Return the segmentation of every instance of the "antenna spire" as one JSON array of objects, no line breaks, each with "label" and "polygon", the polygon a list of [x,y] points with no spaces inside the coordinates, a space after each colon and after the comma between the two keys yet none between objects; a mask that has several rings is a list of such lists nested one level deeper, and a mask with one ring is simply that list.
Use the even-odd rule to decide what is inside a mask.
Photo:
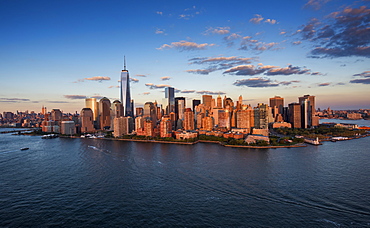
[{"label": "antenna spire", "polygon": [[126,70],[126,64],[125,55],[124,58],[124,70]]}]

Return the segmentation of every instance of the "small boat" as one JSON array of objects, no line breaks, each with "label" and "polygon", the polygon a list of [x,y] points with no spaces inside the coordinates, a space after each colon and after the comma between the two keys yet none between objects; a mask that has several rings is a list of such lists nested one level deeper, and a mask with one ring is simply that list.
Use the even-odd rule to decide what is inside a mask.
[{"label": "small boat", "polygon": [[30,148],[26,147],[22,147],[24,148],[19,149],[23,151],[24,150],[28,150]]}]

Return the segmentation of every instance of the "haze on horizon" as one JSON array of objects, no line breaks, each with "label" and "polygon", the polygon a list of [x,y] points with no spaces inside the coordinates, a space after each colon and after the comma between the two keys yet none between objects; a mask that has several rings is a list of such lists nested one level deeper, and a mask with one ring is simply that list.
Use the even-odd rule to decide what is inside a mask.
[{"label": "haze on horizon", "polygon": [[200,99],[203,94],[227,96],[235,100],[242,95],[246,104],[268,103],[268,98],[278,95],[285,99],[285,105],[297,101],[299,96],[308,94],[316,96],[317,108],[348,109],[370,109],[369,89],[370,79],[370,10],[369,1],[324,0],[280,1],[264,0],[256,2],[244,1],[179,1],[172,3],[165,1],[34,1],[6,0],[0,2],[1,31],[0,42],[0,112],[33,110],[39,112],[44,105],[49,109],[58,108],[66,112],[79,112],[84,106],[86,97],[106,97],[112,100],[119,99],[119,80],[125,54],[131,81],[131,96],[135,101],[135,106],[142,106],[147,100],[162,102],[164,87],[169,86],[176,88],[176,96],[185,97],[189,100]]}]

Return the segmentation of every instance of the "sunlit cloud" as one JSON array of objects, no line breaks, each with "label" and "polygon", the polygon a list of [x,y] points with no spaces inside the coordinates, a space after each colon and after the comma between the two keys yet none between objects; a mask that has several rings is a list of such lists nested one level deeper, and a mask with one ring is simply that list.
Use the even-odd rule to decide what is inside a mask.
[{"label": "sunlit cloud", "polygon": [[255,39],[253,39],[249,36],[245,36],[247,37],[243,37],[239,50],[250,50],[258,52],[262,52],[268,50],[279,50],[283,48],[281,47],[279,47],[279,43],[275,42],[266,43],[264,42],[259,41]]},{"label": "sunlit cloud", "polygon": [[148,88],[149,86],[149,89],[160,89],[168,87],[172,87],[170,85],[162,84],[156,85],[152,83],[147,83],[145,84]]},{"label": "sunlit cloud", "polygon": [[138,74],[134,75],[137,77],[148,77],[146,75]]},{"label": "sunlit cloud", "polygon": [[111,78],[106,76],[94,76],[96,77],[86,78],[83,79],[87,80],[96,81],[111,80]]},{"label": "sunlit cloud", "polygon": [[200,50],[204,50],[208,47],[211,47],[217,45],[215,44],[207,44],[209,43],[198,44],[194,42],[186,41],[182,40],[184,41],[174,42],[170,43],[172,44],[163,44],[161,47],[157,48],[158,50],[169,49],[176,49],[182,51],[187,51]]},{"label": "sunlit cloud", "polygon": [[203,90],[201,91],[196,91],[197,94],[210,95],[222,95],[226,94],[225,92],[217,91],[218,92],[212,91]]},{"label": "sunlit cloud", "polygon": [[165,76],[160,78],[162,81],[169,80],[172,78],[169,76]]},{"label": "sunlit cloud", "polygon": [[370,58],[370,30],[368,26],[369,25],[370,11],[366,6],[361,6],[358,8],[346,7],[345,9],[331,13],[322,20],[316,18],[312,19],[306,24],[301,27],[296,33],[302,37],[302,41],[305,40],[312,42],[314,47],[311,51],[309,57],[314,58],[333,58],[355,56]]},{"label": "sunlit cloud", "polygon": [[238,86],[255,87],[275,87],[279,86],[279,84],[267,78],[264,78],[259,77],[255,78],[245,79],[238,80],[233,83],[233,85]]},{"label": "sunlit cloud", "polygon": [[155,32],[155,34],[165,34],[165,30],[163,29],[161,29],[157,28]]},{"label": "sunlit cloud", "polygon": [[291,43],[294,45],[298,45],[302,43],[302,41],[296,41]]},{"label": "sunlit cloud", "polygon": [[332,0],[309,0],[304,6],[304,8],[311,8],[315,10],[317,10],[321,9],[322,6],[328,2]]},{"label": "sunlit cloud", "polygon": [[317,72],[312,73],[310,69],[290,65],[287,67],[282,67],[267,65],[264,66],[260,64],[257,65],[259,66],[249,65],[241,65],[234,67],[231,68],[223,72],[226,74],[241,75],[248,76],[252,76],[262,74],[270,76],[281,75],[307,74],[316,75],[322,75],[321,73]]},{"label": "sunlit cloud", "polygon": [[111,78],[106,76],[95,76],[93,77],[81,79],[79,79],[73,83],[84,82],[86,80],[93,81],[97,81],[101,82],[103,81],[107,81],[111,80]]},{"label": "sunlit cloud", "polygon": [[215,28],[211,27],[207,29],[203,34],[207,35],[211,34],[215,34],[224,35],[229,33],[230,31],[230,27],[219,27]]},{"label": "sunlit cloud", "polygon": [[364,72],[357,74],[352,75],[354,76],[369,77],[370,77],[370,71],[365,71]]},{"label": "sunlit cloud", "polygon": [[138,83],[139,81],[139,79],[134,78],[130,78],[130,81],[134,83]]},{"label": "sunlit cloud", "polygon": [[120,86],[110,86],[107,88],[120,88]]},{"label": "sunlit cloud", "polygon": [[249,21],[252,23],[257,24],[258,24],[262,21],[263,21],[264,18],[260,15],[259,14],[255,14],[255,17],[250,19]]},{"label": "sunlit cloud", "polygon": [[258,59],[254,57],[250,58],[239,57],[235,56],[230,56],[232,57],[211,57],[195,58],[189,59],[189,64],[196,64],[201,65],[205,64],[206,65],[210,65],[205,69],[197,69],[187,70],[186,72],[190,73],[207,75],[212,72],[219,70],[223,70],[238,65],[252,63],[250,62],[254,61]]},{"label": "sunlit cloud", "polygon": [[193,90],[182,90],[181,93],[187,94],[191,93],[195,93],[197,91]]},{"label": "sunlit cloud", "polygon": [[263,22],[271,24],[275,24],[278,22],[276,20],[272,19],[267,19]]},{"label": "sunlit cloud", "polygon": [[262,22],[272,24],[277,24],[278,22],[274,19],[269,19],[263,20],[265,19],[261,16],[263,15],[255,14],[255,17],[250,19],[249,22],[256,24],[260,24]]}]

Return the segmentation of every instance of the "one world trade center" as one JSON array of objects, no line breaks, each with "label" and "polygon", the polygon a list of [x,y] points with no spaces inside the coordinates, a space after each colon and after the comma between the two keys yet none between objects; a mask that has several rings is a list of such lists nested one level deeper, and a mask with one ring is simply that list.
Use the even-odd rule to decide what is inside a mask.
[{"label": "one world trade center", "polygon": [[125,56],[124,59],[124,68],[121,73],[120,87],[121,87],[121,95],[120,99],[122,104],[124,108],[125,116],[129,116],[133,117],[133,109],[131,101],[130,88],[130,84],[129,73],[127,69],[126,71],[126,65]]}]

